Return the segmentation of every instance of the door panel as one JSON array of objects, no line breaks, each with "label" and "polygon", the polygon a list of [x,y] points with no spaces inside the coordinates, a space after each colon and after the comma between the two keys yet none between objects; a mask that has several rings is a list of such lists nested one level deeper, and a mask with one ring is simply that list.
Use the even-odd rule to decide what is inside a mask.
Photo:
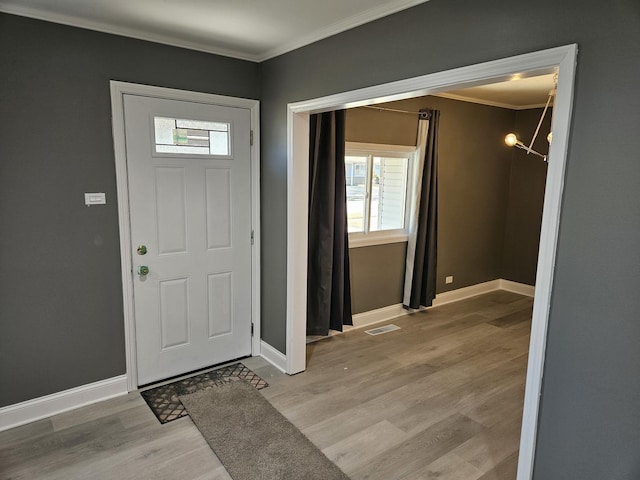
[{"label": "door panel", "polygon": [[230,247],[231,243],[231,176],[230,169],[226,168],[208,168],[206,171],[206,206],[207,218],[207,245],[209,249],[224,248]]},{"label": "door panel", "polygon": [[[131,229],[138,380],[140,385],[251,354],[251,222],[250,111],[242,108],[225,107],[125,94],[124,104]],[[150,272],[146,275],[137,273],[140,266],[147,266]],[[146,255],[137,255],[139,245],[147,246]]]},{"label": "door panel", "polygon": [[217,274],[208,275],[209,322],[209,338],[232,333],[233,326],[232,297],[232,272],[225,272]]},{"label": "door panel", "polygon": [[187,278],[159,281],[160,290],[159,294],[160,300],[161,334],[161,350],[189,343],[189,334],[190,328],[188,302],[188,279]]},{"label": "door panel", "polygon": [[155,195],[156,205],[156,234],[158,241],[158,254],[181,253],[186,253],[187,244],[185,190],[185,177],[184,168],[155,167],[156,189]]}]

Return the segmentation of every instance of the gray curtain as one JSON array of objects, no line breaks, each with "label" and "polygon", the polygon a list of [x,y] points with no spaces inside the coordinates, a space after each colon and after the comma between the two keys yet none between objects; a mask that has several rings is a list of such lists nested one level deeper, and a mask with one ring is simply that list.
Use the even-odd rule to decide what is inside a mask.
[{"label": "gray curtain", "polygon": [[345,148],[345,110],[311,115],[310,121],[309,212],[307,303],[307,335],[328,335],[329,329],[342,331],[343,324],[352,325],[346,199],[345,166],[344,162]]},{"label": "gray curtain", "polygon": [[407,260],[403,304],[405,308],[417,309],[421,306],[430,307],[436,295],[437,222],[437,186],[438,164],[438,140],[439,110],[428,110],[421,115],[419,122],[428,122],[428,126],[422,125],[425,132],[424,145],[420,152],[423,156],[422,169],[418,184],[417,207],[417,222],[410,234],[407,251]]}]

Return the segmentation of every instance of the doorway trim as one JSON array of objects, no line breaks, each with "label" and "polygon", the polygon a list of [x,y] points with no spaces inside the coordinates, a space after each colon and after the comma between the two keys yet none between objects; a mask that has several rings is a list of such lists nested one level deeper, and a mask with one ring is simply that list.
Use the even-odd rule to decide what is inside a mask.
[{"label": "doorway trim", "polygon": [[549,312],[552,290],[573,99],[574,80],[578,49],[576,44],[563,46],[360,89],[289,104],[287,112],[287,243],[286,369],[290,375],[303,371],[306,366],[306,310],[308,210],[308,173],[309,116],[314,113],[404,99],[511,79],[517,76],[531,76],[558,72],[558,80],[553,119],[553,142],[550,147],[536,279],[536,291],[534,300],[518,465],[517,480],[532,479]]},{"label": "doorway trim", "polygon": [[124,100],[123,96],[126,94],[228,107],[244,108],[250,110],[250,125],[253,141],[250,148],[251,182],[251,221],[253,236],[251,259],[251,320],[253,327],[251,346],[253,356],[260,355],[260,192],[260,169],[259,100],[254,100],[137,84],[112,80],[110,82],[114,146],[120,240],[126,367],[127,390],[132,391],[138,389],[135,322],[133,296],[133,264],[131,246],[130,211],[125,137]]}]

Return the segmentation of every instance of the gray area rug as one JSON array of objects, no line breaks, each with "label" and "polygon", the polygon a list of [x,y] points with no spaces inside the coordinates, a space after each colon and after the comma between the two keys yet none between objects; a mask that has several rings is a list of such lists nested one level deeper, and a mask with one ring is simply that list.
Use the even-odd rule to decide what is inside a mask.
[{"label": "gray area rug", "polygon": [[244,381],[239,381],[185,395],[179,397],[190,417],[234,480],[348,480],[347,476],[334,464],[307,438],[263,397],[259,391]]}]

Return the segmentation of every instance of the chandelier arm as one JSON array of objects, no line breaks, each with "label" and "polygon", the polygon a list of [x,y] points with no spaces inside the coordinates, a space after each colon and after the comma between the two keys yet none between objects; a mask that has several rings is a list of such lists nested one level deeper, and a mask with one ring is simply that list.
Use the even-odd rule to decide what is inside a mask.
[{"label": "chandelier arm", "polygon": [[545,117],[546,112],[549,106],[551,100],[555,92],[555,89],[549,92],[549,96],[547,100],[546,104],[534,134],[532,138],[531,142],[528,148],[528,153],[533,152],[532,147]]},{"label": "chandelier arm", "polygon": [[546,161],[546,155],[544,155],[523,144],[522,142],[518,141],[514,146],[521,149],[526,151],[528,155],[530,153],[538,156],[542,158]]}]

